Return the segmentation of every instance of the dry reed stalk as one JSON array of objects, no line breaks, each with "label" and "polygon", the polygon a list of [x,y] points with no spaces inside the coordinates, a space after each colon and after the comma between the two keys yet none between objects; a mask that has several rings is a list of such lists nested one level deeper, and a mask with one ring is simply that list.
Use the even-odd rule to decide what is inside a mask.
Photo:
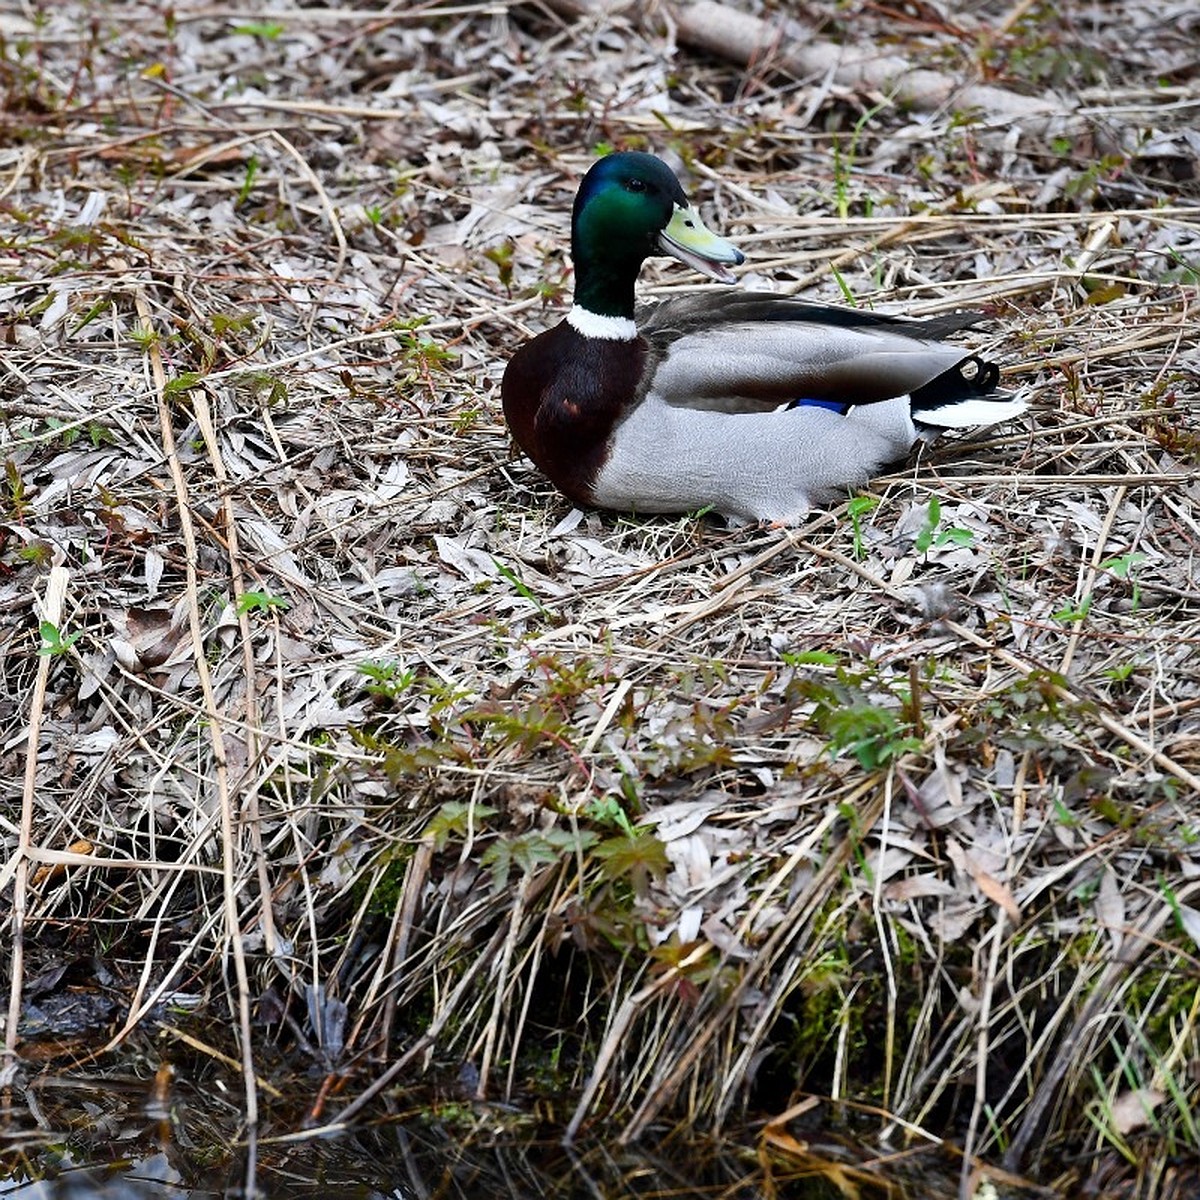
[{"label": "dry reed stalk", "polygon": [[[300,1140],[303,1118],[340,1129],[423,1079],[470,1098],[521,1104],[554,1062],[563,1129],[616,1128],[628,1142],[668,1118],[730,1129],[747,1109],[767,1114],[780,1153],[797,1089],[850,1105],[859,1090],[879,1098],[880,1134],[963,1146],[962,1175],[1035,1161],[1051,1141],[1099,1161],[1122,1138],[1163,1162],[1152,1126],[1122,1127],[1123,1068],[1168,1094],[1154,1118],[1183,1131],[1198,1024],[1170,982],[1186,964],[1200,769],[1196,483],[1200,205],[1187,178],[1190,90],[1154,81],[1192,50],[1133,0],[1088,13],[1105,72],[1070,21],[1046,40],[1027,5],[1009,6],[998,43],[955,37],[1048,105],[1037,48],[1078,82],[1079,105],[1056,142],[1014,121],[1009,139],[945,109],[914,117],[827,73],[810,84],[691,56],[648,23],[549,18],[538,6],[291,10],[255,15],[283,29],[244,33],[233,10],[188,10],[168,32],[68,3],[26,32],[41,73],[14,71],[0,171],[5,348],[0,546],[0,835],[13,902],[7,1049],[14,1050],[22,993],[51,975],[60,929],[103,958],[124,1007],[97,1046],[163,1033],[155,1046],[239,1073],[244,1101],[229,1122]],[[713,521],[572,513],[510,449],[495,398],[500,366],[515,344],[561,314],[570,197],[597,143],[676,151],[713,222],[750,249],[749,284],[921,313],[983,305],[992,319],[971,336],[1034,401],[1028,421],[977,439],[942,444],[797,530],[722,529]],[[38,596],[69,571],[71,646],[38,656]],[[946,72],[946,31],[911,35],[862,5],[857,26]],[[317,1068],[310,1095],[260,1076],[273,1041],[298,1079]],[[837,724],[845,710],[881,724],[881,759]],[[682,272],[651,263],[643,287],[651,298],[695,285]]]}]

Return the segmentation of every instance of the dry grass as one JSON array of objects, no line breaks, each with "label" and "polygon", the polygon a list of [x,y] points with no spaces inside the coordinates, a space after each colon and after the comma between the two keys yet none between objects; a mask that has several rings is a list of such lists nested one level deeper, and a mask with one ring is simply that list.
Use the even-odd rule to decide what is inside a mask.
[{"label": "dry grass", "polygon": [[[158,1021],[153,1056],[181,1055],[185,1026],[243,1073],[238,1119],[277,1134],[304,1116],[253,1082],[266,1061],[325,1073],[304,1104],[311,1121],[343,1122],[424,1073],[484,1098],[556,1097],[552,1120],[572,1132],[607,1117],[626,1141],[666,1118],[712,1129],[770,1113],[763,1150],[793,1154],[785,1109],[805,1093],[870,1109],[877,1146],[956,1142],[965,1158],[1105,1195],[1168,1196],[1197,1152],[1200,722],[1196,392],[1200,239],[1187,16],[1128,1],[1096,12],[1065,3],[1057,25],[1036,7],[998,39],[962,34],[1005,6],[971,5],[956,28],[901,30],[906,50],[964,71],[984,48],[1013,87],[1064,89],[1087,106],[1069,133],[1034,135],[941,111],[914,119],[870,98],[826,92],[801,126],[811,87],[693,59],[623,20],[570,22],[532,6],[461,5],[394,13],[314,10],[255,22],[180,6],[62,4],[3,19],[3,502],[0,544],[3,896],[13,899],[9,1046],[18,1009],[54,964],[101,957],[121,1016],[90,1044],[111,1049]],[[918,313],[987,306],[986,346],[1033,399],[1029,419],[973,442],[952,441],[797,530],[725,529],[701,515],[666,521],[572,512],[508,446],[495,393],[505,356],[562,306],[568,207],[597,143],[645,145],[691,162],[690,188],[752,257],[751,283]],[[646,273],[657,293],[695,283],[665,266]],[[790,1127],[848,1112],[826,1103]]]}]

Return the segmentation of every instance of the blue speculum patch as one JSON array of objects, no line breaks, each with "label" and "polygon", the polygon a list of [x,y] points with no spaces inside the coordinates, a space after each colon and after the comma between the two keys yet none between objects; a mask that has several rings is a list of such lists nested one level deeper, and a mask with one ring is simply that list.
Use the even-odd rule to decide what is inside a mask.
[{"label": "blue speculum patch", "polygon": [[813,407],[825,409],[843,415],[848,411],[850,405],[840,402],[825,400],[800,398],[794,401],[790,407]]}]

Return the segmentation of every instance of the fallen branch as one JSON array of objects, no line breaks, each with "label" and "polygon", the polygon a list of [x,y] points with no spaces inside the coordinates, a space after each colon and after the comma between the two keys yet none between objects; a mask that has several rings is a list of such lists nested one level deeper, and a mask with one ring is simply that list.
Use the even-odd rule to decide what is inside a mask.
[{"label": "fallen branch", "polygon": [[[1043,133],[1052,119],[1063,125],[1069,115],[1058,98],[1028,96],[982,82],[965,82],[958,76],[913,66],[905,56],[881,53],[872,46],[847,46],[814,38],[813,31],[795,18],[767,19],[741,12],[715,0],[696,0],[690,3],[664,3],[649,10],[673,25],[678,41],[743,67],[768,67],[801,79],[816,77],[844,89],[882,93],[895,102],[927,112],[950,104],[960,111],[978,110],[985,122],[1006,126],[1020,120],[1027,132]],[[630,0],[548,0],[549,7],[563,15],[597,17],[621,15],[637,22],[644,18]]]}]

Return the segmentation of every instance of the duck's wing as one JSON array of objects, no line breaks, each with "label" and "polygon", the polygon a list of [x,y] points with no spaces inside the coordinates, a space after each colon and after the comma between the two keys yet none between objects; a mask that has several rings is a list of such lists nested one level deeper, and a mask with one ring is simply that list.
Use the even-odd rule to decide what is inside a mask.
[{"label": "duck's wing", "polygon": [[994,390],[999,369],[969,352],[938,339],[981,320],[981,314],[963,313],[917,321],[832,306],[819,305],[764,293],[705,294],[664,301],[639,317],[639,330],[652,347],[653,369],[647,384],[654,396],[670,405],[720,412],[762,412],[808,400],[850,406],[872,404],[904,395],[912,397],[915,417],[923,407],[933,411]]}]

